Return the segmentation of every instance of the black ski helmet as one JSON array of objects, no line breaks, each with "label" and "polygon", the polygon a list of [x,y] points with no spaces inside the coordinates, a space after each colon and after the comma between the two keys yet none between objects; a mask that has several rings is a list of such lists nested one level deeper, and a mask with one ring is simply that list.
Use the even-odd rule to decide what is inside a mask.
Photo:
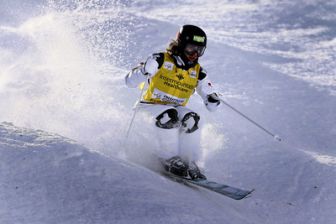
[{"label": "black ski helmet", "polygon": [[182,26],[177,34],[177,38],[176,39],[178,43],[178,45],[181,50],[183,50],[187,44],[193,44],[199,46],[206,47],[207,41],[207,37],[205,32],[200,28],[196,26],[192,25],[185,25],[183,26]]}]

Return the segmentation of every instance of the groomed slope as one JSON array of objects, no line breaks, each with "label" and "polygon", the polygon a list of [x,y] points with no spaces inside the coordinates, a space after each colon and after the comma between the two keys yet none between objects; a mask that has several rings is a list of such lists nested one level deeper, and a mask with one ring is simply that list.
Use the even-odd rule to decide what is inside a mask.
[{"label": "groomed slope", "polygon": [[16,127],[9,123],[0,123],[0,162],[1,166],[0,179],[0,223],[5,224],[14,223],[18,224],[23,223],[45,224],[60,223],[146,223],[232,223],[250,223],[239,217],[239,213],[235,208],[239,203],[206,191],[193,189],[168,180],[147,169],[112,158],[108,158],[79,145],[72,141],[63,137],[38,130],[32,130]]}]

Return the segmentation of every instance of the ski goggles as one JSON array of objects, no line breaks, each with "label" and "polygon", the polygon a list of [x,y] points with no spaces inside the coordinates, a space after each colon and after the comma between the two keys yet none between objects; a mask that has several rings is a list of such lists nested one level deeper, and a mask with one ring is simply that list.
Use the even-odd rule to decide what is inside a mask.
[{"label": "ski goggles", "polygon": [[192,44],[187,44],[184,50],[184,53],[187,55],[194,55],[192,54],[197,53],[198,57],[202,56],[204,53],[206,47],[204,46],[200,46]]}]

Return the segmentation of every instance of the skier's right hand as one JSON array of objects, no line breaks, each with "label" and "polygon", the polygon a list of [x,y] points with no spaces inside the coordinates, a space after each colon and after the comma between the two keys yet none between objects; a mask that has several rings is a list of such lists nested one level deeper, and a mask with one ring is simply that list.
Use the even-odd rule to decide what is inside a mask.
[{"label": "skier's right hand", "polygon": [[134,68],[126,75],[125,79],[126,85],[130,88],[137,88],[139,84],[140,84],[156,75],[159,68],[162,65],[163,61],[163,57],[164,55],[160,53],[161,54],[154,54],[147,58],[146,62],[141,62],[138,66]]}]

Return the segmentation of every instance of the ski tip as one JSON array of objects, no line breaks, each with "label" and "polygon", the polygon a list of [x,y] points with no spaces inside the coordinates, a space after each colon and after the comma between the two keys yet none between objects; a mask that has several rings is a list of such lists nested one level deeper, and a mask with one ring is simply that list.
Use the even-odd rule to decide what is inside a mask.
[{"label": "ski tip", "polygon": [[236,200],[240,200],[248,198],[252,196],[252,193],[256,190],[254,189],[250,190],[246,190],[246,192],[242,194],[238,197],[238,196],[234,197],[230,197]]},{"label": "ski tip", "polygon": [[240,199],[243,199],[251,197],[253,192],[256,190],[254,189],[250,190],[243,198]]}]

